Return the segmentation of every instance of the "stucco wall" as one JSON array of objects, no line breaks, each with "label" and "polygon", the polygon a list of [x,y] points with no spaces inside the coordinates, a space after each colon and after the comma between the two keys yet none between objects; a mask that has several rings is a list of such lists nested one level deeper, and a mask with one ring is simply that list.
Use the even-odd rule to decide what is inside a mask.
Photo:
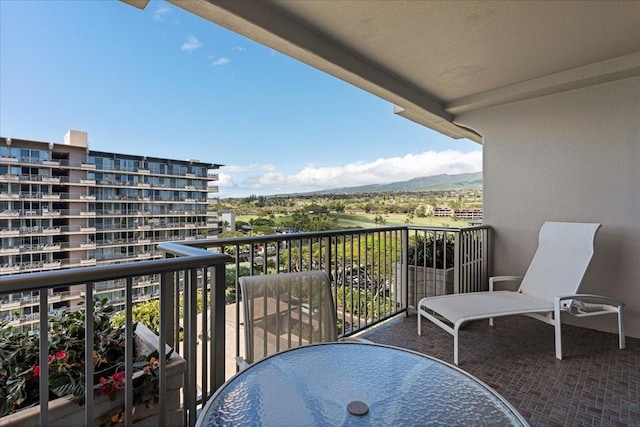
[{"label": "stucco wall", "polygon": [[[640,337],[640,77],[618,81],[482,110],[460,117],[457,121],[483,134],[484,222],[494,227],[494,254],[491,275],[524,274],[537,246],[537,234],[542,223],[548,220],[559,221],[598,222],[603,224],[596,237],[595,252],[580,292],[606,295],[626,302],[626,336]],[[615,332],[615,316],[608,315],[576,321],[568,319],[571,323]]]}]

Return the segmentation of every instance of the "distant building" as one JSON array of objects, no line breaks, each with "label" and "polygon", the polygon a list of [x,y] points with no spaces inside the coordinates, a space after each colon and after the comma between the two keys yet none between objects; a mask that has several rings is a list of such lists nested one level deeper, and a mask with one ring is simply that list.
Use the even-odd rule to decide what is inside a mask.
[{"label": "distant building", "polygon": [[469,209],[455,209],[455,216],[460,219],[475,220],[481,220],[483,217],[483,210],[478,208],[473,208]]},{"label": "distant building", "polygon": [[236,231],[235,213],[231,212],[222,212],[220,215],[220,220],[222,223],[222,227],[226,230]]},{"label": "distant building", "polygon": [[453,216],[454,212],[451,208],[447,207],[435,207],[433,210],[433,215],[436,217],[449,217]]},{"label": "distant building", "polygon": [[[209,193],[217,193],[217,187],[208,185],[219,178],[215,171],[220,165],[191,160],[177,160],[88,150],[87,132],[70,130],[65,137],[63,144],[0,137],[0,275],[17,274],[160,258],[164,255],[156,250],[157,243],[168,241],[203,239],[217,236],[220,222],[208,213]],[[28,327],[38,320],[37,294],[0,295],[0,322],[8,320],[14,325]],[[74,306],[81,299],[81,286],[52,291],[50,310],[64,310]],[[134,283],[134,302],[157,298],[159,290],[156,277]],[[116,306],[124,301],[124,283],[96,284],[95,294],[111,300]]]}]

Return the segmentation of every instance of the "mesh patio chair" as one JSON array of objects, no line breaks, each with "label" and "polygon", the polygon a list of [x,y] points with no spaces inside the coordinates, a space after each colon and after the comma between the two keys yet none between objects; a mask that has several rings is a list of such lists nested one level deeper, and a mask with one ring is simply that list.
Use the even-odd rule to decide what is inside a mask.
[{"label": "mesh patio chair", "polygon": [[[241,291],[245,333],[245,356],[237,359],[238,364],[241,369],[267,356],[284,350],[309,344],[338,341],[337,323],[335,307],[332,295],[329,277],[324,271],[308,271],[241,277],[239,281]],[[368,341],[354,337],[348,339],[363,342]]]}]

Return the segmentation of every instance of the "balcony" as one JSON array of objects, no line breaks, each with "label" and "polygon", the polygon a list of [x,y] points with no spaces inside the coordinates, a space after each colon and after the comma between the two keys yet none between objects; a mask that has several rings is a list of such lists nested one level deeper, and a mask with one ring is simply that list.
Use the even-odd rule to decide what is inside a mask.
[{"label": "balcony", "polygon": [[12,247],[4,247],[0,248],[0,255],[18,255],[22,249],[18,246],[14,246]]},{"label": "balcony", "polygon": [[[164,242],[159,248],[174,257],[158,260],[2,277],[2,294],[39,290],[44,306],[58,300],[58,295],[50,296],[48,290],[58,286],[79,286],[86,295],[94,295],[99,288],[122,289],[105,283],[123,279],[128,283],[119,302],[128,310],[139,297],[132,291],[137,283],[158,284],[161,311],[160,336],[188,361],[182,393],[184,425],[193,425],[198,408],[222,383],[236,372],[235,357],[240,354],[243,331],[234,284],[240,275],[292,270],[322,268],[331,272],[338,295],[337,303],[342,335],[358,334],[374,342],[402,347],[428,354],[452,364],[453,344],[450,336],[429,322],[422,323],[425,330],[422,337],[417,337],[417,321],[408,302],[408,270],[393,268],[393,262],[407,260],[408,245],[416,235],[451,236],[454,258],[454,292],[485,289],[488,227],[475,227],[461,230],[430,228],[385,227],[377,229],[357,230],[192,241],[193,247]],[[462,333],[461,367],[498,391],[533,425],[561,424],[566,425],[616,424],[628,425],[637,420],[640,379],[636,368],[640,360],[640,340],[628,338],[626,350],[618,350],[616,335],[567,325],[563,328],[566,356],[562,362],[554,358],[553,327],[522,316],[496,319],[494,329],[483,322],[470,323]],[[375,311],[358,314],[349,309],[349,295],[378,294],[379,305]],[[200,313],[196,312],[196,295],[204,288],[211,292],[211,300]],[[174,289],[184,290],[185,313],[183,318],[175,318],[176,297]],[[236,272],[231,276],[232,283],[225,283],[225,268]],[[146,281],[153,273],[162,278],[160,283]],[[176,331],[183,327],[184,341],[177,340]],[[234,297],[225,299],[225,287],[230,287]],[[46,331],[47,321],[39,318],[41,331]],[[208,315],[214,306],[215,319]],[[49,414],[40,414],[46,421]]]}]

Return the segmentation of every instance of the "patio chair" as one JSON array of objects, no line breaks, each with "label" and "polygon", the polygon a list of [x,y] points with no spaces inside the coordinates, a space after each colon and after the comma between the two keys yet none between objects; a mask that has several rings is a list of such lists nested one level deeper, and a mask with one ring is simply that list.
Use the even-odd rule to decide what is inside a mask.
[{"label": "patio chair", "polygon": [[[492,327],[494,317],[516,315],[526,315],[555,326],[555,339],[556,357],[562,360],[561,325],[561,312],[565,312],[577,317],[591,316],[617,312],[618,322],[619,346],[622,350],[625,346],[623,315],[624,303],[602,296],[577,293],[593,253],[593,241],[600,224],[579,223],[547,222],[542,225],[539,235],[539,246],[524,277],[512,276],[500,276],[489,278],[489,292],[466,293],[424,298],[418,302],[418,334],[421,335],[421,318],[424,317],[454,336],[454,363],[458,365],[458,347],[459,329],[465,322],[487,318]],[[494,283],[500,281],[517,281],[521,281],[517,291],[494,291]]]},{"label": "patio chair", "polygon": [[[332,342],[338,341],[337,318],[328,275],[322,270],[241,277],[239,281],[242,299],[245,333],[245,357],[237,357],[237,363],[241,370],[253,363],[267,356],[287,349],[315,343]],[[350,337],[343,340],[363,342],[370,342],[356,337]]]}]

